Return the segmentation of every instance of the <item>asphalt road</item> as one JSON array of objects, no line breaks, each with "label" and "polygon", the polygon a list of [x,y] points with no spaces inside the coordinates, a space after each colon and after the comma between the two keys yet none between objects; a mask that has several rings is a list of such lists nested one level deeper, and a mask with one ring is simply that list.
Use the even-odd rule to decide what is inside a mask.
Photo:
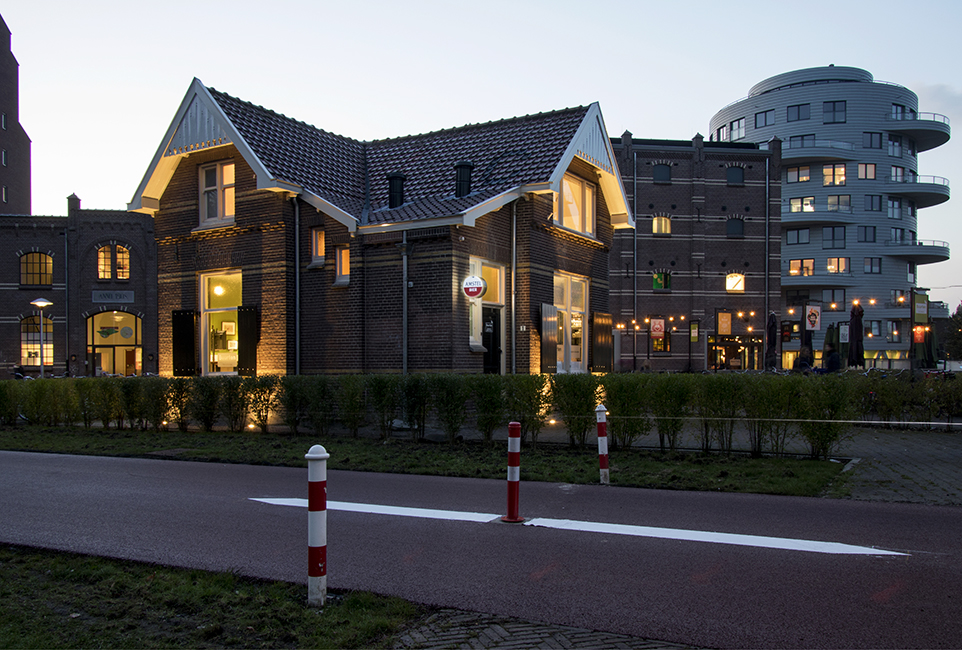
[{"label": "asphalt road", "polygon": [[[835,542],[901,553],[906,555],[832,554],[555,529],[512,524],[462,522],[331,510],[328,514],[328,585],[334,589],[366,589],[430,604],[709,647],[962,647],[962,508],[730,494],[657,491],[594,486],[521,483],[521,516],[538,517]],[[168,461],[0,452],[0,541],[180,566],[233,571],[257,577],[306,582],[306,509],[250,500],[254,498],[305,498],[306,470]],[[375,474],[331,471],[327,498],[334,501],[504,514],[506,489],[503,481]]]}]

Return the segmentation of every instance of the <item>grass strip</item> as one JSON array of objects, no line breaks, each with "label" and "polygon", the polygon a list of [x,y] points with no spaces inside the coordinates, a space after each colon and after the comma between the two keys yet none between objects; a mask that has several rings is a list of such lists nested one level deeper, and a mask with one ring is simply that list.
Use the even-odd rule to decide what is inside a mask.
[{"label": "grass strip", "polygon": [[0,548],[0,648],[386,648],[395,634],[426,616],[428,611],[401,599],[357,592],[334,595],[322,611],[307,606],[305,585],[257,580],[231,574],[179,569],[2,544]]}]

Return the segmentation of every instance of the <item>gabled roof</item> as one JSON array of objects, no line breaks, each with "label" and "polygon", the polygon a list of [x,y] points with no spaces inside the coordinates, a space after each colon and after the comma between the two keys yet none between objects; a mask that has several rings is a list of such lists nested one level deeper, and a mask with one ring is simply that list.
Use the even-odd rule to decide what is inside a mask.
[{"label": "gabled roof", "polygon": [[[255,172],[258,189],[292,192],[353,230],[359,227],[392,229],[428,225],[423,222],[473,224],[475,219],[531,191],[559,190],[564,172],[576,156],[597,167],[614,227],[634,226],[598,104],[448,129],[426,134],[366,142],[336,135],[211,89],[195,78],[128,209],[153,213],[180,160],[194,152],[233,144]],[[454,196],[454,165],[462,160],[473,163],[471,194],[458,198]],[[405,174],[405,204],[389,210],[387,175],[395,171]]]}]

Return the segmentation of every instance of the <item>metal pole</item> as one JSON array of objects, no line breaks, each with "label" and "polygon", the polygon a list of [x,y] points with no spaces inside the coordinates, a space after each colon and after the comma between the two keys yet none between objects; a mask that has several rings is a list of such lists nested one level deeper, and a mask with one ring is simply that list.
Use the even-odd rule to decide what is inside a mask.
[{"label": "metal pole", "polygon": [[326,532],[327,522],[327,485],[326,462],[330,456],[322,445],[313,445],[305,456],[308,461],[308,581],[308,605],[323,608],[326,600],[327,584],[327,536]]},{"label": "metal pole", "polygon": [[45,342],[44,339],[44,319],[43,314],[42,307],[39,308],[40,316],[40,378],[43,379],[44,377],[44,346]]},{"label": "metal pole", "polygon": [[519,514],[519,492],[520,470],[520,430],[521,426],[519,422],[510,422],[508,439],[507,504],[507,515],[502,517],[502,521],[510,523],[519,523],[525,521]]}]

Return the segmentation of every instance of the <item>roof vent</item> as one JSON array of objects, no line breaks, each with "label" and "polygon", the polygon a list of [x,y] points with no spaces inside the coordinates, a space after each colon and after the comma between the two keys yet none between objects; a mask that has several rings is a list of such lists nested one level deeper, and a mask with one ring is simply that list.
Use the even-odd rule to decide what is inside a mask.
[{"label": "roof vent", "polygon": [[460,198],[466,196],[471,193],[471,174],[474,164],[468,161],[462,161],[455,164],[456,178],[455,196]]},{"label": "roof vent", "polygon": [[389,186],[389,208],[393,209],[402,206],[404,202],[404,191],[403,186],[406,176],[400,172],[392,172],[387,175]]}]

